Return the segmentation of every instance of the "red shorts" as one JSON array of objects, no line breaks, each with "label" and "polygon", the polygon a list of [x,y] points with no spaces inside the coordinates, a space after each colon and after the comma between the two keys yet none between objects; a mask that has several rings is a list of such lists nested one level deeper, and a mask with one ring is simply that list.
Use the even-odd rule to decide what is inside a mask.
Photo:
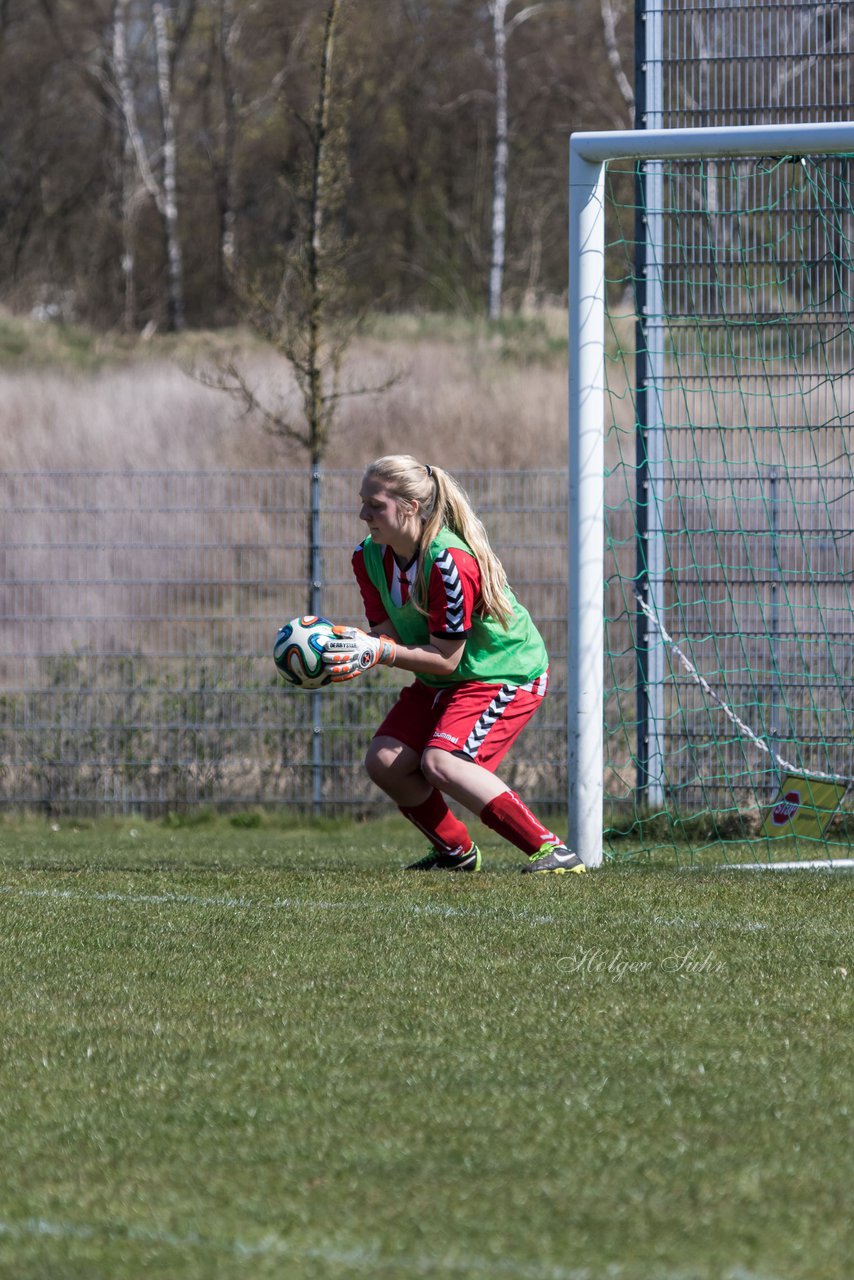
[{"label": "red shorts", "polygon": [[442,749],[467,758],[493,772],[512,744],[542,703],[548,687],[548,670],[542,676],[523,686],[488,684],[473,681],[442,688],[429,686],[418,680],[405,688],[377,731],[375,737],[391,737],[421,754],[427,747]]}]

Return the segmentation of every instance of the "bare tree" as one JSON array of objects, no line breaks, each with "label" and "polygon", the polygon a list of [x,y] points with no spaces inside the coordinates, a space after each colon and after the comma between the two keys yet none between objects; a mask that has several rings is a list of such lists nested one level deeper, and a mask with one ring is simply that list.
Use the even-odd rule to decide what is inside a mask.
[{"label": "bare tree", "polygon": [[547,7],[547,0],[527,5],[508,20],[507,11],[514,0],[489,0],[489,10],[492,20],[495,78],[495,146],[493,164],[492,226],[488,308],[489,319],[496,320],[501,316],[506,247],[506,219],[509,153],[507,43],[514,30]]},{"label": "bare tree", "polygon": [[198,375],[205,384],[227,392],[277,436],[306,450],[312,471],[310,518],[309,613],[319,613],[321,579],[319,533],[321,467],[340,402],[347,396],[380,393],[393,380],[374,387],[342,386],[342,361],[360,320],[349,316],[344,266],[347,249],[339,226],[346,190],[346,155],[342,105],[337,104],[333,73],[335,46],[347,0],[327,0],[316,94],[311,119],[301,121],[310,142],[305,185],[304,224],[300,243],[291,248],[273,296],[236,270],[233,284],[242,309],[250,324],[288,364],[300,392],[301,414],[294,414],[282,397],[277,403],[255,389],[238,356],[221,361],[215,372],[203,371]]},{"label": "bare tree", "polygon": [[172,27],[175,19],[171,3],[160,0],[153,5],[153,19],[156,73],[162,132],[161,190],[162,198],[158,206],[163,222],[168,265],[168,327],[172,330],[182,330],[185,326],[185,312],[183,278],[183,258],[178,232],[176,112],[173,90],[174,60]]},{"label": "bare tree", "polygon": [[235,177],[234,160],[236,145],[237,95],[234,83],[233,60],[234,50],[239,34],[239,25],[235,18],[234,0],[219,0],[218,47],[223,105],[223,157],[219,199],[220,211],[220,250],[222,266],[232,274],[236,266],[236,238]]},{"label": "bare tree", "polygon": [[251,51],[245,51],[241,59],[240,47],[247,26],[251,27],[261,8],[260,0],[208,0],[208,22],[206,28],[208,47],[201,55],[201,74],[197,85],[200,95],[202,118],[195,134],[209,161],[217,216],[217,262],[215,298],[220,305],[232,302],[232,284],[239,267],[239,167],[241,126],[245,123],[257,134],[259,121],[276,113],[283,88],[298,61],[303,41],[304,22],[290,36],[290,52],[265,83],[266,66],[262,69]]},{"label": "bare tree", "polygon": [[[181,0],[176,10],[170,0],[155,0],[152,6],[153,58],[159,114],[159,145],[154,159],[150,158],[139,120],[128,47],[128,22],[131,0],[115,0],[113,12],[113,69],[130,151],[134,157],[143,186],[153,201],[161,218],[167,264],[167,306],[168,328],[181,331],[185,325],[183,257],[179,234],[179,218],[177,184],[177,143],[174,80],[178,52],[189,31],[195,13],[195,0]],[[124,268],[126,296],[131,285],[127,273],[133,269],[133,256],[128,249],[129,227],[125,226]]]},{"label": "bare tree", "polygon": [[141,188],[137,178],[129,132],[123,128],[119,164],[121,172],[121,208],[120,212],[121,234],[122,320],[122,329],[130,334],[136,326],[137,305],[136,292],[136,217],[140,203]]},{"label": "bare tree", "polygon": [[[328,0],[10,0],[0,2],[0,131],[4,179],[0,193],[0,282],[24,306],[45,278],[74,290],[86,318],[138,327],[143,306],[180,325],[184,308],[205,325],[225,321],[234,313],[231,277],[280,276],[276,253],[288,255],[291,297],[299,284],[294,247],[307,244],[307,200],[298,206],[297,189],[308,163],[316,84],[308,44],[318,48]],[[509,283],[557,291],[564,287],[566,243],[558,219],[543,215],[565,199],[556,175],[565,159],[565,135],[572,128],[596,126],[626,111],[606,62],[601,5],[610,4],[626,72],[629,0],[481,0],[361,0],[346,5],[348,65],[335,56],[336,95],[347,94],[347,157],[359,179],[349,184],[346,211],[326,219],[332,233],[341,225],[360,249],[346,261],[351,295],[380,305],[416,303],[477,309],[477,294],[498,313]],[[294,107],[306,117],[308,129],[296,123]]]},{"label": "bare tree", "polygon": [[635,98],[633,87],[625,72],[617,35],[617,26],[626,6],[624,0],[600,0],[603,32],[607,57],[631,120],[634,110]]},{"label": "bare tree", "polygon": [[339,137],[329,135],[333,92],[333,58],[341,8],[345,0],[327,0],[320,61],[318,90],[311,121],[302,121],[310,142],[305,205],[305,225],[301,243],[288,254],[274,295],[235,271],[233,285],[249,323],[286,359],[300,389],[303,417],[295,419],[282,405],[272,405],[253,390],[238,360],[227,360],[213,384],[235,395],[247,409],[259,416],[273,434],[304,447],[313,466],[322,461],[335,409],[341,397],[339,379],[346,338],[337,331],[339,318],[335,294],[337,258],[336,236],[330,225],[343,156]]}]

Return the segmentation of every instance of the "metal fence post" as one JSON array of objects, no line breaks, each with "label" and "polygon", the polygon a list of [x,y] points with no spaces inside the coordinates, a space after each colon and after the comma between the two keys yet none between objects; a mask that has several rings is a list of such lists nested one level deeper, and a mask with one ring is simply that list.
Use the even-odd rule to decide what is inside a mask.
[{"label": "metal fence post", "polygon": [[[322,477],[319,463],[312,467],[310,499],[310,591],[309,612],[316,616],[323,616],[323,569],[321,525],[322,505]],[[322,707],[323,690],[316,690],[311,694],[312,704],[312,806],[315,816],[319,816],[322,810],[324,749],[323,742]]]}]

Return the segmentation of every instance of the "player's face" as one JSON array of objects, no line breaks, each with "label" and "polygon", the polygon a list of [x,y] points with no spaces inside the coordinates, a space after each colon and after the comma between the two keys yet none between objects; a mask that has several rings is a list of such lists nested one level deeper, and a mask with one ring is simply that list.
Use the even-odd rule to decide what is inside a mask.
[{"label": "player's face", "polygon": [[373,477],[365,477],[360,493],[361,503],[360,517],[366,524],[374,540],[382,544],[391,545],[394,550],[405,553],[415,549],[420,531],[420,522],[415,512],[406,508],[397,497],[388,491],[381,481]]}]

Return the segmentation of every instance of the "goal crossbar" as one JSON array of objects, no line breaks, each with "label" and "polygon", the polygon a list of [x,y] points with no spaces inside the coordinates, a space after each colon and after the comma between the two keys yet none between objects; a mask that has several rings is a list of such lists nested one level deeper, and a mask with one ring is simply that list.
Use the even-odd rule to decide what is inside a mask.
[{"label": "goal crossbar", "polygon": [[753,126],[575,133],[570,140],[569,188],[569,378],[568,503],[569,525],[568,566],[568,839],[589,867],[601,864],[603,853],[604,791],[604,614],[603,610],[605,501],[604,478],[605,442],[605,218],[604,175],[607,162],[619,160],[654,161],[747,157],[786,157],[854,153],[854,122]]}]

